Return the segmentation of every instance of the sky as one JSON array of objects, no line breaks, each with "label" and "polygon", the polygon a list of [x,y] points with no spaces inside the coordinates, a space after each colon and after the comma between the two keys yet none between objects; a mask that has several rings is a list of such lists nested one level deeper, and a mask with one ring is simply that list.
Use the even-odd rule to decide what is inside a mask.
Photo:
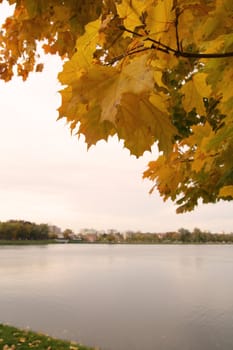
[{"label": "sky", "polygon": [[61,102],[59,92],[60,87],[56,77],[62,66],[58,58],[47,56],[44,72],[33,74],[25,83],[19,78],[14,78],[11,82],[5,83],[0,81],[0,191],[0,221],[19,219],[42,223],[55,224],[63,229],[70,228],[76,232],[82,228],[129,230],[148,232],[164,232],[178,229],[184,227],[191,230],[196,227],[213,232],[233,232],[233,202],[221,202],[217,204],[201,205],[193,212],[179,215],[175,213],[176,206],[170,201],[164,202],[156,190],[152,195],[148,193],[153,184],[146,180],[142,180],[142,173],[146,168],[148,162],[156,158],[156,148],[152,153],[146,152],[143,157],[137,159],[128,152],[116,138],[111,138],[107,143],[102,141],[88,150],[83,140],[71,135],[69,127],[64,120],[57,121],[58,114],[57,109]]}]

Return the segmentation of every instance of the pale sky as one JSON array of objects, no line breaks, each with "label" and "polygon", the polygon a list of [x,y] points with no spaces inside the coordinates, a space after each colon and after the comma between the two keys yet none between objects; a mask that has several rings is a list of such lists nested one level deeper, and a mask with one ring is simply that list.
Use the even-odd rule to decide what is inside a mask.
[{"label": "pale sky", "polygon": [[1,123],[0,136],[0,221],[12,219],[20,219],[58,225],[63,229],[70,228],[77,232],[81,228],[136,230],[155,232],[163,232],[177,229],[184,227],[192,230],[195,227],[213,232],[233,232],[233,202],[222,202],[211,205],[201,205],[192,213],[176,215],[175,210],[175,205],[170,202],[163,202],[158,193],[150,195],[147,193],[153,184],[142,179],[142,173],[146,168],[148,161],[153,160],[156,155],[148,152],[140,159],[130,156],[128,152],[116,138],[110,139],[108,143],[100,142],[87,152],[84,142],[71,135],[68,127],[64,121],[56,121],[58,115],[57,110],[60,104],[59,85],[56,79],[57,73],[61,68],[60,60],[49,56],[46,60],[45,72],[32,75],[27,82],[22,82],[19,77],[8,83],[0,82]]}]

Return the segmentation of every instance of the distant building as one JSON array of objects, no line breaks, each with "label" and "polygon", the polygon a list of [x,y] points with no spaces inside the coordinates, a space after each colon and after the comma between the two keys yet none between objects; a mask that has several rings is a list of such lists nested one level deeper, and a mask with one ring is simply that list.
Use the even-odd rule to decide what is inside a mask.
[{"label": "distant building", "polygon": [[118,233],[119,232],[115,229],[108,229],[107,232],[107,234],[112,235],[114,235]]},{"label": "distant building", "polygon": [[122,233],[124,240],[125,240],[129,239],[133,237],[134,233],[133,231],[126,231]]},{"label": "distant building", "polygon": [[49,233],[50,235],[54,235],[61,239],[63,238],[63,234],[61,228],[57,227],[59,226],[53,225],[48,225],[49,229]]},{"label": "distant building", "polygon": [[84,240],[90,243],[93,243],[97,241],[97,233],[87,233],[89,234],[84,234],[83,236]]},{"label": "distant building", "polygon": [[92,234],[97,234],[97,230],[93,229],[85,228],[82,229],[78,232],[83,235]]}]

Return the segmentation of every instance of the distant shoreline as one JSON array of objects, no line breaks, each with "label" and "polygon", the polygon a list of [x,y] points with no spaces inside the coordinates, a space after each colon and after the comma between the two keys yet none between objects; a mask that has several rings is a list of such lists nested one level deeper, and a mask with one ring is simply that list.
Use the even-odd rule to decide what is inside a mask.
[{"label": "distant shoreline", "polygon": [[172,241],[152,242],[78,242],[72,241],[64,242],[60,242],[53,240],[0,240],[0,246],[15,245],[27,246],[32,245],[48,245],[52,244],[57,245],[77,245],[85,245],[83,244],[90,245],[143,245],[233,245],[233,243],[231,242],[210,242],[212,241],[206,242],[189,242],[175,241],[177,242]]}]

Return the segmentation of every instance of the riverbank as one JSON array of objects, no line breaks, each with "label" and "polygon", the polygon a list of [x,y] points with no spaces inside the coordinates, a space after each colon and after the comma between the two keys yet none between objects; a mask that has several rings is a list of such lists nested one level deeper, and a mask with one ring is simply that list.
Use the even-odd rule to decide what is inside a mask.
[{"label": "riverbank", "polygon": [[99,242],[75,241],[69,240],[71,241],[66,241],[46,240],[0,240],[0,246],[12,245],[39,245],[62,244],[77,245],[75,244],[82,245],[116,245],[233,245],[233,242],[218,242],[214,241],[200,242],[193,242],[171,241],[151,242],[139,241],[133,242],[135,241],[129,242]]},{"label": "riverbank", "polygon": [[59,244],[59,242],[57,242],[54,240],[0,240],[0,245],[40,245],[55,244]]},{"label": "riverbank", "polygon": [[26,330],[22,330],[11,326],[0,324],[0,348],[3,350],[30,350],[34,348],[37,350],[99,350],[101,349],[86,347],[81,345],[74,342],[70,342],[53,338],[47,335],[39,334],[38,333]]}]

